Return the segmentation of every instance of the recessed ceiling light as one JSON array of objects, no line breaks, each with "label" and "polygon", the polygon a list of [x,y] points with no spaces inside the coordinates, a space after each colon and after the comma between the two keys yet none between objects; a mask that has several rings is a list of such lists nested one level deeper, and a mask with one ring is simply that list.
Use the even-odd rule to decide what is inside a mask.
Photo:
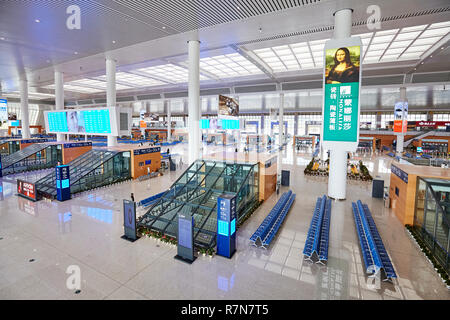
[{"label": "recessed ceiling light", "polygon": [[117,42],[114,40],[111,42],[114,44]]},{"label": "recessed ceiling light", "polygon": [[162,26],[162,29],[166,29],[166,27],[164,26]]},{"label": "recessed ceiling light", "polygon": [[79,53],[76,51],[73,53],[76,55]]},{"label": "recessed ceiling light", "polygon": [[0,41],[1,39],[2,41],[6,39],[4,37],[0,37]]},{"label": "recessed ceiling light", "polygon": [[35,19],[35,22],[38,23],[41,21],[39,19]]}]

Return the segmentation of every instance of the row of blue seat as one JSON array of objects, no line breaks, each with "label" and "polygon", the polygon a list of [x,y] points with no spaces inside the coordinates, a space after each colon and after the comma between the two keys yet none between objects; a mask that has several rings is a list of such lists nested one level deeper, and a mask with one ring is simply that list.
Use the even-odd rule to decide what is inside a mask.
[{"label": "row of blue seat", "polygon": [[381,272],[383,272],[385,277],[384,281],[393,279],[397,277],[389,257],[379,234],[377,228],[370,211],[367,205],[362,204],[362,203],[359,199],[356,203],[352,202],[352,208],[357,232],[361,247],[364,262],[367,274],[377,275]]},{"label": "row of blue seat", "polygon": [[283,193],[278,201],[255,232],[250,239],[251,244],[258,246],[258,242],[262,247],[267,248],[270,244],[290,209],[295,198],[295,193],[294,195],[290,189],[288,192]]},{"label": "row of blue seat", "polygon": [[295,194],[292,194],[288,199],[286,204],[281,211],[276,220],[273,226],[270,230],[265,238],[263,239],[262,244],[263,247],[266,248],[268,247],[273,239],[277,233],[286,216],[289,211],[296,196]]},{"label": "row of blue seat", "polygon": [[308,232],[303,254],[306,259],[313,261],[313,256],[317,257],[317,262],[324,264],[328,259],[329,230],[331,211],[331,201],[325,195],[317,199],[315,208]]}]

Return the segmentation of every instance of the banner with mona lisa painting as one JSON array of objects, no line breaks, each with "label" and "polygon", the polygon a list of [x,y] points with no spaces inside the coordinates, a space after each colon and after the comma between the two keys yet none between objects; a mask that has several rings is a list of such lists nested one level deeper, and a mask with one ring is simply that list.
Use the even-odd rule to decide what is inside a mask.
[{"label": "banner with mona lisa painting", "polygon": [[361,46],[357,45],[351,46],[343,46],[330,49],[325,48],[324,104],[323,115],[323,141],[338,142],[358,142],[359,129],[359,100],[360,82]]}]

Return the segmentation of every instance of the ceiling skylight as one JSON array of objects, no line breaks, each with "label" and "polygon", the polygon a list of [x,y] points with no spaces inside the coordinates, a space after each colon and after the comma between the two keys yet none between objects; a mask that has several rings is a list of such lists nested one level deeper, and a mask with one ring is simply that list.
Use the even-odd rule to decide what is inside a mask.
[{"label": "ceiling skylight", "polygon": [[[183,83],[188,82],[188,69],[176,65],[169,64],[162,65],[144,68],[138,69],[136,70],[148,75],[150,77],[169,83]],[[208,80],[208,78],[200,74],[200,80]]]},{"label": "ceiling skylight", "polygon": [[[200,69],[208,72],[219,78],[225,78],[245,76],[264,74],[259,68],[244,57],[237,53],[232,53],[234,54],[229,54],[212,57],[209,57],[200,59]],[[269,54],[271,55],[267,55],[268,58],[276,58],[276,55]],[[274,60],[273,64],[281,64],[276,60]]]},{"label": "ceiling skylight", "polygon": [[[150,78],[139,75],[134,74],[125,72],[117,72],[116,75],[116,81],[120,81],[121,83],[122,84],[127,85],[131,87],[146,87],[164,85],[168,82],[164,82]],[[106,75],[95,78],[101,80],[106,80]]]}]

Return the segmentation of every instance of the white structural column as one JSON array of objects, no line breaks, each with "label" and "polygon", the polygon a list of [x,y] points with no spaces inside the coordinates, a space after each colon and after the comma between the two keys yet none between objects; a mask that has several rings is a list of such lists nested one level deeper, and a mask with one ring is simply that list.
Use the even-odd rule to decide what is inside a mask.
[{"label": "white structural column", "polygon": [[[106,92],[107,96],[107,107],[116,107],[116,61],[112,59],[106,59],[106,74],[107,88]],[[117,136],[107,136],[107,146],[117,146]]]},{"label": "white structural column", "polygon": [[284,120],[284,93],[282,92],[280,92],[279,97],[279,122],[279,145],[281,146],[284,142],[284,138],[286,133],[283,131],[285,131]]},{"label": "white structural column", "polygon": [[189,126],[189,165],[200,157],[200,130],[199,126],[200,114],[200,75],[199,71],[200,53],[200,41],[196,40],[190,40],[188,43],[189,67],[188,90],[188,104]]},{"label": "white structural column", "polygon": [[[402,125],[402,132],[396,133],[397,135],[396,151],[397,155],[401,155],[401,153],[403,153],[404,146],[404,142],[403,123]],[[406,87],[400,87],[400,101],[402,102],[406,102]],[[403,118],[405,115],[403,111],[402,118],[405,122],[406,121],[408,120]]]},{"label": "white structural column", "polygon": [[[328,196],[334,199],[342,200],[346,198],[347,165],[347,150],[337,145],[330,151],[328,190]],[[335,20],[334,39],[343,39],[351,37],[352,9],[342,9],[334,13]],[[327,152],[327,150],[323,150],[323,152]]]},{"label": "white structural column", "polygon": [[25,79],[21,79],[20,82],[20,88],[21,110],[21,126],[22,138],[25,139],[29,139],[30,137],[29,111],[28,100],[28,81]]},{"label": "white structural column", "polygon": [[[64,108],[64,84],[63,73],[59,71],[55,71],[55,75],[54,73],[55,79],[55,110],[63,110]],[[65,134],[58,133],[57,136],[57,141],[64,141],[65,139]]]},{"label": "white structural column", "polygon": [[171,124],[171,101],[169,100],[167,100],[167,123],[168,123],[167,127],[168,131],[167,136],[167,142],[171,142],[171,129],[172,131]]}]

